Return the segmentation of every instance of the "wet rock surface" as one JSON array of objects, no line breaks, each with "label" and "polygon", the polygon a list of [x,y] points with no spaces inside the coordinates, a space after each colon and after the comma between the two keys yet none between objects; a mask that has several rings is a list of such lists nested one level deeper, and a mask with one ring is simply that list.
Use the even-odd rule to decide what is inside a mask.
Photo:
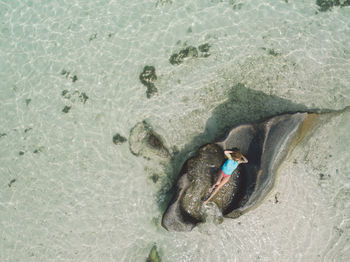
[{"label": "wet rock surface", "polygon": [[142,84],[147,87],[146,94],[147,98],[150,98],[158,91],[154,83],[157,79],[156,71],[154,66],[150,66],[146,65],[143,70],[144,71],[140,74],[139,78]]},{"label": "wet rock surface", "polygon": [[275,116],[261,121],[236,126],[227,134],[224,140],[206,145],[200,148],[195,156],[187,160],[183,166],[176,187],[174,196],[163,216],[162,225],[169,231],[190,231],[197,223],[205,221],[205,212],[203,212],[202,200],[208,193],[209,187],[215,182],[221,167],[225,160],[223,150],[238,147],[249,160],[249,164],[242,164],[236,169],[231,178],[212,200],[226,218],[236,218],[260,204],[274,187],[279,167],[288,154],[302,139],[308,136],[313,130],[336,113],[319,114],[315,113],[292,113]]}]

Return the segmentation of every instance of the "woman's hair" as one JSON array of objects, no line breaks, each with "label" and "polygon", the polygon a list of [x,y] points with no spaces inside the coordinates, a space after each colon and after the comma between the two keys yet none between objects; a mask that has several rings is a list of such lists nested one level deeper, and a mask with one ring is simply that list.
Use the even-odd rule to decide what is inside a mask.
[{"label": "woman's hair", "polygon": [[232,158],[241,160],[242,158],[243,160],[243,156],[242,154],[239,150],[238,148],[234,148],[230,151],[234,151],[231,153],[232,157]]}]

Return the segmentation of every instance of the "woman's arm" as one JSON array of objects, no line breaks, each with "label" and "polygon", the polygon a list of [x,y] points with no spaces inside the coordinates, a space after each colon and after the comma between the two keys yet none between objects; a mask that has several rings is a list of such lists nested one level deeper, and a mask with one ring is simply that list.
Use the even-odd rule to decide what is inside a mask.
[{"label": "woman's arm", "polygon": [[238,161],[241,163],[248,163],[248,159],[243,155],[242,156],[243,160]]},{"label": "woman's arm", "polygon": [[233,151],[227,150],[224,151],[225,156],[229,159],[232,159],[231,153],[233,153]]}]

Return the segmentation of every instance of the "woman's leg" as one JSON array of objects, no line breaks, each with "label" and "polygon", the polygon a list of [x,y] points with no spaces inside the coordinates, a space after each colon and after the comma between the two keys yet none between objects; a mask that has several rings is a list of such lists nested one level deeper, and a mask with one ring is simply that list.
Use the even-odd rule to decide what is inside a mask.
[{"label": "woman's leg", "polygon": [[216,182],[209,190],[210,194],[214,189],[215,187],[219,185],[224,177],[222,172],[220,169],[220,173],[218,178]]},{"label": "woman's leg", "polygon": [[226,176],[224,177],[223,177],[218,185],[214,191],[211,195],[207,200],[203,202],[203,205],[206,205],[216,194],[221,188],[223,186],[229,181],[230,177],[231,176]]}]

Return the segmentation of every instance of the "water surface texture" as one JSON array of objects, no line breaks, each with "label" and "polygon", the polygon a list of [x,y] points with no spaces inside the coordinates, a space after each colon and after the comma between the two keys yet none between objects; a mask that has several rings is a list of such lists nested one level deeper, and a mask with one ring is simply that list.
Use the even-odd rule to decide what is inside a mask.
[{"label": "water surface texture", "polygon": [[[186,159],[178,159],[179,167],[157,158],[146,159],[132,155],[124,138],[129,139],[130,129],[145,119],[163,139],[167,147],[174,151],[190,153],[202,143],[210,141],[235,123],[255,120],[281,112],[311,109],[341,109],[350,104],[350,6],[334,6],[319,9],[318,1],[280,0],[199,0],[195,1],[173,0],[142,0],[138,1],[114,0],[92,1],[0,0],[0,261],[145,261],[154,243],[164,261],[350,261],[350,114],[340,115],[312,134],[310,139],[298,146],[280,169],[278,185],[261,206],[235,220],[227,219],[221,224],[216,223],[215,210],[209,206],[207,222],[188,233],[167,232],[160,224],[167,198],[164,193],[176,179],[176,171]],[[140,82],[139,76],[146,65],[154,67],[157,78],[154,83],[156,90],[147,98],[147,87]],[[178,63],[170,63],[172,55],[179,53],[189,55]]]}]

